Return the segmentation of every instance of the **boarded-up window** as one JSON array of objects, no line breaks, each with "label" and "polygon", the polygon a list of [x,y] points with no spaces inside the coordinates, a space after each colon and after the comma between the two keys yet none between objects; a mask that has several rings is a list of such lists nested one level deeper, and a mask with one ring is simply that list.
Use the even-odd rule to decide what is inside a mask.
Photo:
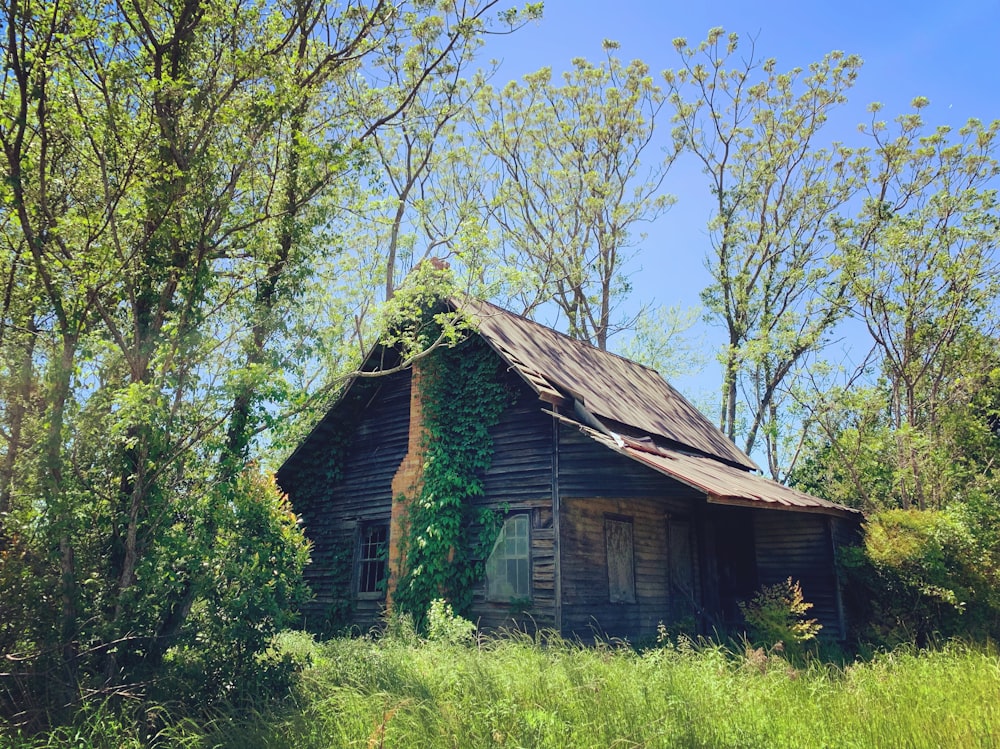
[{"label": "boarded-up window", "polygon": [[388,525],[383,523],[365,525],[362,529],[359,542],[358,577],[358,593],[363,594],[383,594],[385,585],[388,531]]},{"label": "boarded-up window", "polygon": [[633,524],[631,519],[605,517],[605,528],[610,602],[635,603],[634,555],[633,538]]},{"label": "boarded-up window", "polygon": [[518,514],[507,518],[499,534],[487,563],[487,593],[490,600],[506,602],[517,599],[527,599],[531,597],[530,560],[530,526],[527,514]]}]

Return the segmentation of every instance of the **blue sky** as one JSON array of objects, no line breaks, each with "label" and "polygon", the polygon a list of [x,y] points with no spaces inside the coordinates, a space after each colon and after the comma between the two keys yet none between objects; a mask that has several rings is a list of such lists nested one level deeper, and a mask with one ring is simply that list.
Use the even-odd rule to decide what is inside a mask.
[{"label": "blue sky", "polygon": [[[544,18],[509,36],[490,39],[483,53],[502,62],[495,85],[548,65],[557,73],[569,68],[573,57],[601,60],[603,38],[619,42],[621,59],[643,58],[655,72],[678,64],[671,41],[681,35],[693,44],[703,39],[710,28],[718,26],[756,40],[756,50],[763,57],[775,57],[781,70],[808,65],[833,49],[860,55],[865,63],[842,118],[826,129],[828,140],[851,140],[869,102],[882,101],[886,119],[907,111],[914,96],[927,96],[932,105],[923,112],[929,125],[948,124],[957,128],[972,116],[989,122],[1000,117],[1000,0],[956,0],[949,2],[878,0],[866,2],[669,2],[665,0],[546,0]],[[679,198],[674,208],[648,227],[635,266],[633,301],[686,306],[699,304],[699,291],[710,282],[703,263],[709,244],[705,228],[709,207],[705,183],[692,164],[672,171],[665,188]],[[696,398],[715,390],[715,378],[711,369],[699,378],[674,384]],[[709,343],[718,342],[720,330],[708,330]],[[664,117],[664,135],[670,128]]]}]

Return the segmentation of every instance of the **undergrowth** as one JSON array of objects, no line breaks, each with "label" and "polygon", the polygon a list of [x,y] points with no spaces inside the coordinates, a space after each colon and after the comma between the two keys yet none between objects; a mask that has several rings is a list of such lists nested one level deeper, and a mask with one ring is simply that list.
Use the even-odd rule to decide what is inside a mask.
[{"label": "undergrowth", "polygon": [[[201,716],[156,716],[161,725],[153,738],[160,747],[407,747],[762,747],[1000,747],[1000,656],[996,648],[950,643],[928,650],[901,648],[838,667],[812,659],[795,667],[778,652],[680,640],[641,652],[614,643],[585,646],[542,633],[532,637],[516,632],[463,644],[446,639],[423,640],[405,625],[380,638],[336,639],[318,644],[299,632],[282,635],[281,650],[305,666],[291,690],[278,701],[238,711],[219,708]],[[123,719],[121,711],[99,708],[81,716],[77,724],[44,737],[6,736],[0,747],[139,746],[146,713]]]}]

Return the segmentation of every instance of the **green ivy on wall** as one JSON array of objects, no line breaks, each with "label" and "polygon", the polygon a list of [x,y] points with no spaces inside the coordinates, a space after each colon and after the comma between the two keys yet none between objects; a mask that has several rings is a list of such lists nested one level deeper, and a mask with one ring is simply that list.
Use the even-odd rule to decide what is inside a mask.
[{"label": "green ivy on wall", "polygon": [[482,478],[492,463],[493,445],[489,432],[512,399],[512,392],[502,383],[500,358],[476,336],[457,346],[438,349],[423,362],[420,382],[425,433],[425,458],[420,495],[409,500],[406,527],[400,544],[406,562],[393,599],[398,608],[420,622],[433,599],[445,598],[459,615],[467,613],[472,602],[473,591],[485,572],[485,557],[497,535],[501,523],[493,511],[473,508],[473,499],[484,494]]}]

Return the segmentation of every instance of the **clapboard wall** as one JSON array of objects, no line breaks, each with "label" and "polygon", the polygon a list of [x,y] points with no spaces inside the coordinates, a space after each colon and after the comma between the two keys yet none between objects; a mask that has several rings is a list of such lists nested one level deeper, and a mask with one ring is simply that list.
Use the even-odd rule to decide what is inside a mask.
[{"label": "clapboard wall", "polygon": [[305,533],[313,544],[310,564],[304,570],[313,597],[301,607],[305,627],[318,631],[328,628],[332,615],[337,626],[348,625],[364,631],[376,624],[384,608],[384,595],[360,598],[355,595],[358,537],[364,523],[389,522],[392,500],[391,482],[407,449],[409,423],[410,371],[404,371],[389,376],[355,382],[348,397],[330,412],[278,473],[279,486],[289,494],[293,507],[303,521]]},{"label": "clapboard wall", "polygon": [[[827,635],[842,635],[843,622],[834,564],[835,545],[849,539],[856,523],[817,514],[709,505],[704,494],[595,442],[575,427],[559,422],[514,371],[501,368],[510,400],[492,431],[493,461],[483,477],[484,495],[475,500],[475,509],[493,509],[499,518],[522,512],[529,517],[531,540],[531,601],[501,602],[487,600],[485,580],[475,585],[471,617],[482,627],[560,627],[564,635],[642,638],[654,635],[658,623],[697,622],[702,628],[731,623],[736,594],[750,596],[748,586],[797,579]],[[358,381],[278,473],[279,485],[288,492],[313,544],[312,562],[305,572],[314,597],[302,608],[307,628],[324,629],[332,615],[362,631],[377,623],[386,602],[383,595],[356,596],[357,537],[366,523],[390,521],[393,478],[406,453],[410,423],[411,373],[404,371],[387,377]],[[726,569],[744,570],[748,574],[727,587]],[[734,556],[734,537],[747,547]],[[470,541],[478,529],[469,527]]]},{"label": "clapboard wall", "polygon": [[490,430],[493,446],[492,464],[483,477],[484,494],[475,501],[476,507],[493,509],[499,517],[522,513],[529,516],[531,549],[531,604],[489,601],[484,580],[475,588],[471,616],[484,629],[511,627],[530,630],[555,627],[555,565],[554,522],[552,496],[553,484],[553,419],[543,411],[541,402],[516,374],[507,371],[505,380],[510,400],[497,425]]},{"label": "clapboard wall", "polygon": [[838,639],[845,637],[834,560],[834,539],[831,535],[834,519],[827,515],[781,511],[754,510],[753,515],[753,528],[756,540],[756,560],[760,585],[772,585],[791,578],[800,582],[804,600],[814,605],[807,616],[817,619],[822,626],[821,635]]},{"label": "clapboard wall", "polygon": [[[598,444],[572,426],[559,425],[560,546],[562,605],[562,627],[564,634],[588,639],[595,636],[637,639],[655,636],[658,622],[671,623],[698,614],[702,595],[701,546],[697,520],[705,495]],[[609,574],[608,544],[609,523],[630,522],[633,548],[634,600],[622,600],[622,596],[613,594]]]}]

